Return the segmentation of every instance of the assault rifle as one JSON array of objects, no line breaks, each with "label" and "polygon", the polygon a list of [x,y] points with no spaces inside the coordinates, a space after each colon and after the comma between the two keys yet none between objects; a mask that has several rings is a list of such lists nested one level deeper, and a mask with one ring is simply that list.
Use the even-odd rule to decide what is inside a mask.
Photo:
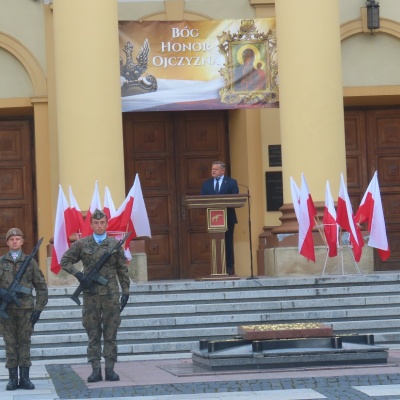
[{"label": "assault rifle", "polygon": [[[103,266],[110,258],[123,244],[126,240],[131,234],[129,231],[123,238],[118,241],[111,251],[105,253],[96,263],[86,275],[87,280],[89,280],[90,284],[89,290],[91,294],[95,294],[93,283],[97,282],[102,285],[107,285],[108,281],[106,278],[102,277],[99,273],[100,270]],[[78,297],[80,293],[84,290],[84,286],[80,283],[78,287],[70,298],[76,303],[80,306],[81,303]]]},{"label": "assault rifle", "polygon": [[[30,255],[26,257],[21,267],[20,267],[7,291],[9,295],[13,298],[13,301],[19,308],[21,305],[17,297],[19,293],[30,294],[32,293],[32,289],[25,287],[20,284],[21,280],[27,269],[31,261],[38,251],[41,244],[43,240],[43,236],[37,244]],[[0,317],[8,319],[9,317],[5,310],[9,303],[3,300],[0,304]]]}]

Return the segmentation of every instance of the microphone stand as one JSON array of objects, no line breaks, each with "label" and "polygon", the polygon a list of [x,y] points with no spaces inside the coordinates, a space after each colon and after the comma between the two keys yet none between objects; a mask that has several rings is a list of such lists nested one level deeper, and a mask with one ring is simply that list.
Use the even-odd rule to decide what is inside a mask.
[{"label": "microphone stand", "polygon": [[253,261],[252,244],[252,240],[251,221],[251,213],[250,198],[250,194],[249,189],[247,186],[239,184],[239,186],[243,186],[247,189],[248,203],[248,220],[249,238],[250,258],[250,266],[251,276],[245,279],[251,280],[249,279],[259,279],[253,275]]}]

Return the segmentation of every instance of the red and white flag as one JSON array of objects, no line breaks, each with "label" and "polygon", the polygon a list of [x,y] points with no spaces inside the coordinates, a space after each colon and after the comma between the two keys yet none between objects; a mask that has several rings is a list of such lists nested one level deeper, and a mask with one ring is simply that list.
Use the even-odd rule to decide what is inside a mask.
[{"label": "red and white flag", "polygon": [[390,256],[390,251],[387,239],[384,216],[380,192],[378,180],[376,171],[364,195],[355,217],[355,220],[360,224],[365,222],[369,225],[367,228],[370,234],[368,242],[368,246],[376,248],[382,261],[386,261]]},{"label": "red and white flag", "polygon": [[51,266],[51,271],[56,274],[60,273],[61,268],[60,263],[62,257],[66,250],[68,250],[70,243],[69,237],[73,233],[72,229],[74,225],[74,220],[69,206],[60,184],[59,189],[58,201],[56,213],[54,233],[54,240],[52,253]]},{"label": "red and white flag", "polygon": [[313,237],[312,231],[315,224],[315,217],[317,213],[313,201],[303,174],[302,175],[302,181],[300,193],[299,220],[299,253],[305,257],[309,260],[315,261],[315,253]]},{"label": "red and white flag", "polygon": [[83,217],[81,211],[73,194],[71,186],[70,185],[69,190],[70,207],[74,222],[73,231],[79,235],[80,235],[83,229],[84,222]]},{"label": "red and white flag", "polygon": [[299,222],[299,217],[300,197],[300,190],[292,177],[290,177],[291,194],[292,198],[293,205],[296,217],[298,222]]},{"label": "red and white flag", "polygon": [[134,183],[127,196],[124,201],[118,209],[114,217],[110,219],[108,226],[108,230],[113,231],[120,231],[127,232],[131,231],[132,233],[126,241],[124,245],[128,259],[130,255],[129,246],[131,240],[136,237],[151,237],[151,233],[149,221],[138,174],[136,174]]},{"label": "red and white flag", "polygon": [[108,220],[113,217],[114,217],[116,213],[116,209],[113,202],[109,188],[106,185],[105,189],[104,202],[104,208],[103,210],[106,215],[107,215],[108,219]]},{"label": "red and white flag", "polygon": [[98,184],[96,180],[94,191],[92,197],[91,203],[89,209],[85,218],[84,225],[82,231],[82,237],[88,236],[92,234],[93,232],[90,222],[91,215],[93,214],[96,209],[101,210],[102,210],[99,193],[98,190]]},{"label": "red and white flag", "polygon": [[323,223],[325,236],[328,248],[328,253],[329,257],[333,257],[337,256],[338,236],[338,226],[336,222],[336,212],[333,199],[331,193],[330,188],[329,181],[327,181],[326,186],[325,205],[323,219]]},{"label": "red and white flag", "polygon": [[341,181],[339,194],[337,206],[337,216],[336,221],[339,226],[350,234],[350,242],[352,246],[355,261],[359,262],[362,254],[363,240],[359,227],[356,225],[352,208],[346,186],[344,182],[343,174],[341,174]]}]

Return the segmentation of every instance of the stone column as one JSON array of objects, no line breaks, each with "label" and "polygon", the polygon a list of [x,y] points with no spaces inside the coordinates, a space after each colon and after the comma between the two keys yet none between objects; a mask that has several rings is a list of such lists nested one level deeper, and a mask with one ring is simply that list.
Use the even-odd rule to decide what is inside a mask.
[{"label": "stone column", "polygon": [[[38,238],[43,237],[47,238],[52,237],[54,230],[54,225],[52,219],[48,218],[49,212],[52,208],[52,198],[49,194],[49,189],[51,186],[50,174],[51,168],[51,163],[49,157],[51,147],[49,131],[47,122],[48,120],[48,105],[47,98],[43,97],[33,97],[31,100],[34,107],[35,148],[36,169],[37,207],[37,226],[39,234]],[[46,271],[43,267],[44,263],[41,261],[46,259],[46,245],[43,243],[38,252],[39,256],[40,266],[44,274]]]},{"label": "stone column", "polygon": [[87,210],[90,204],[95,182],[99,182],[99,191],[102,199],[105,185],[109,187],[117,207],[122,202],[125,192],[121,99],[119,76],[118,23],[117,1],[113,0],[53,0],[54,37],[57,125],[59,156],[59,181],[65,193],[71,184],[75,196],[82,210]]},{"label": "stone column", "polygon": [[[324,205],[326,181],[329,180],[333,199],[337,198],[340,185],[340,173],[346,174],[346,157],[344,123],[339,10],[338,0],[327,1],[309,0],[298,2],[291,0],[276,0],[277,45],[279,62],[280,116],[284,205],[281,209],[281,225],[270,230],[272,234],[266,237],[267,249],[264,259],[267,275],[283,276],[293,274],[320,274],[325,261],[326,251],[321,235],[316,230],[313,237],[316,248],[316,263],[310,263],[303,257],[298,254],[298,225],[293,208],[290,186],[290,176],[301,187],[301,174],[304,173],[311,194],[316,205],[321,223]],[[336,258],[328,266],[329,272],[338,270]]]},{"label": "stone column", "polygon": [[[235,271],[238,276],[251,276],[251,266],[253,266],[253,275],[257,275],[257,267],[256,252],[258,241],[258,235],[263,230],[264,220],[259,217],[263,215],[265,206],[262,167],[262,155],[260,117],[260,109],[245,109],[230,112],[229,117],[231,175],[238,181],[240,193],[245,194],[249,191],[251,204],[251,213],[250,217],[251,221],[251,236],[249,230],[249,205],[248,201],[243,208],[238,208],[236,211],[238,217],[239,223],[235,229]],[[251,254],[249,245],[250,235],[252,240],[251,247]]]},{"label": "stone column", "polygon": [[290,176],[301,186],[301,172],[304,174],[314,201],[324,201],[326,180],[329,180],[333,198],[338,196],[341,172],[346,176],[346,161],[342,80],[339,11],[338,0],[327,1],[313,0],[296,1],[276,0],[277,36],[277,43],[279,62],[280,114],[283,172],[283,185],[284,203],[292,203],[290,188]]}]

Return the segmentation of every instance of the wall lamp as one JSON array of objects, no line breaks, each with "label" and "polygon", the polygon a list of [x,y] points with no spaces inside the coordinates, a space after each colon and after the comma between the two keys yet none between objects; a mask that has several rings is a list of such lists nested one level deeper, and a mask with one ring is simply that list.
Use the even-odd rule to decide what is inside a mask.
[{"label": "wall lamp", "polygon": [[367,14],[367,28],[370,30],[372,35],[374,29],[379,29],[380,27],[379,7],[379,2],[374,0],[369,0],[366,2]]}]

